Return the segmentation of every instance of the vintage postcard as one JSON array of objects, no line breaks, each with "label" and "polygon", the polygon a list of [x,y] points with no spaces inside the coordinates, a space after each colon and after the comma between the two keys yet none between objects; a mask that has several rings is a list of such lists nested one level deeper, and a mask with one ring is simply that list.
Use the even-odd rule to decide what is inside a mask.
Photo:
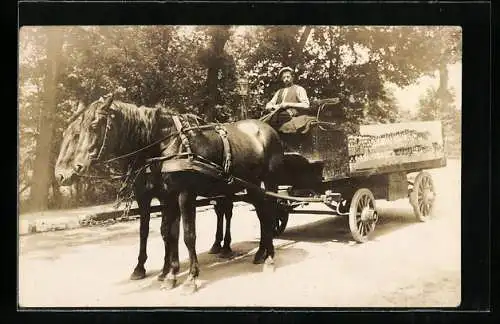
[{"label": "vintage postcard", "polygon": [[399,308],[458,307],[462,302],[461,285],[462,30],[459,26],[273,25],[79,25],[71,26],[24,26],[19,29],[19,95],[18,102],[19,162],[19,234],[18,307],[159,307],[388,307]]}]

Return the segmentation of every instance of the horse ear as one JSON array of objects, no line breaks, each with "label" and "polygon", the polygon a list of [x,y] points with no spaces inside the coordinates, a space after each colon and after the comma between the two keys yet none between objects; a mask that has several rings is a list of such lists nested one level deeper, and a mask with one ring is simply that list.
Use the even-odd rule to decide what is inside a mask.
[{"label": "horse ear", "polygon": [[105,111],[109,109],[110,109],[112,103],[114,99],[114,93],[109,93],[111,94],[105,95],[106,99],[102,100],[104,101],[100,109]]}]

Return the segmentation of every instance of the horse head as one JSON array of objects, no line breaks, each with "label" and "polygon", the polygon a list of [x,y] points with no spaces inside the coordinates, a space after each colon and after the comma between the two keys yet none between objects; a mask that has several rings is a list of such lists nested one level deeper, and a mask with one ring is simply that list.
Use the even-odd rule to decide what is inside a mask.
[{"label": "horse head", "polygon": [[62,141],[60,145],[59,156],[58,154],[54,170],[55,176],[60,186],[69,186],[74,182],[75,178],[75,174],[73,171],[73,162],[77,144],[78,144],[80,131],[79,128],[81,120],[80,118],[71,118],[69,124],[62,134]]},{"label": "horse head", "polygon": [[61,149],[56,167],[56,176],[61,184],[71,184],[74,177],[86,172],[94,162],[98,160],[107,153],[107,149],[109,145],[118,134],[114,134],[112,124],[114,117],[112,106],[114,97],[111,93],[106,99],[102,98],[93,102],[79,113],[76,119],[71,118],[71,122],[65,132]]}]

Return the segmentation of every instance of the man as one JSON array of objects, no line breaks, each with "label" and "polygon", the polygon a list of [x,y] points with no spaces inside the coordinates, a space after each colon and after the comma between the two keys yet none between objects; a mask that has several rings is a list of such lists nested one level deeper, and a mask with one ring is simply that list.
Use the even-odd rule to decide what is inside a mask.
[{"label": "man", "polygon": [[279,79],[283,82],[284,88],[279,89],[274,95],[272,99],[267,103],[265,108],[271,112],[262,119],[280,131],[289,133],[297,130],[297,124],[292,122],[295,117],[306,114],[310,106],[309,100],[307,96],[306,90],[302,87],[294,83],[294,71],[289,67],[283,67],[278,74]]}]

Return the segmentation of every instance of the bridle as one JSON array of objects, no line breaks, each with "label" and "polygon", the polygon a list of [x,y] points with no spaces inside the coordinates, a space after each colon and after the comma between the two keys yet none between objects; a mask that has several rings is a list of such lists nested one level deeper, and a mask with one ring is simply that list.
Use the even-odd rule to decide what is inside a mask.
[{"label": "bridle", "polygon": [[100,148],[96,157],[90,157],[91,161],[99,161],[103,152],[108,146],[108,140],[107,142],[108,137],[108,133],[111,128],[111,124],[113,116],[113,113],[107,113],[106,116],[106,123],[104,135],[102,143]]},{"label": "bridle", "polygon": [[[179,152],[166,156],[162,156],[146,159],[146,163],[135,171],[133,171],[138,173],[143,171],[154,163],[179,158],[187,158],[191,160],[197,158],[215,167],[220,167],[213,162],[205,159],[192,152],[186,132],[194,130],[214,129],[222,138],[226,154],[223,170],[228,171],[231,164],[231,156],[227,139],[227,132],[224,127],[218,124],[214,124],[200,125],[197,117],[195,116],[196,125],[192,127],[189,121],[187,126],[182,124],[183,117],[189,114],[176,114],[171,116],[173,120],[176,129],[177,130],[143,147],[128,153],[124,154],[102,161],[101,160],[104,152],[109,146],[110,131],[112,127],[112,121],[114,117],[114,112],[108,112],[101,115],[106,115],[106,125],[102,143],[97,155],[90,157],[92,163],[105,165],[118,160],[135,156],[141,152],[145,151],[175,136],[179,137],[181,144],[179,148]],[[123,174],[107,177],[83,175],[79,175],[79,177],[102,179],[107,179],[111,178],[116,179],[123,178],[129,176],[131,169],[127,174]],[[75,113],[68,121],[69,124],[74,121],[93,105],[90,105]],[[160,151],[163,152],[171,146],[170,145]],[[183,146],[188,152],[182,152]],[[102,97],[99,101],[105,101]]]},{"label": "bridle", "polygon": [[[198,120],[196,126],[192,126],[186,127],[177,123],[176,120],[180,120],[182,115],[173,115],[172,117],[174,121],[176,127],[176,131],[169,134],[143,147],[128,153],[120,155],[116,157],[103,161],[99,161],[100,164],[107,164],[124,158],[131,157],[135,155],[159,144],[170,138],[175,136],[179,136],[182,144],[187,145],[187,137],[185,133],[192,130],[200,130],[212,128],[217,127],[214,125],[199,125]],[[104,137],[102,146],[98,156],[93,160],[99,160],[102,152],[107,147],[106,139],[107,129]],[[109,129],[111,126],[110,118],[108,116],[107,126],[109,123]],[[167,148],[162,150],[166,150]]]}]

